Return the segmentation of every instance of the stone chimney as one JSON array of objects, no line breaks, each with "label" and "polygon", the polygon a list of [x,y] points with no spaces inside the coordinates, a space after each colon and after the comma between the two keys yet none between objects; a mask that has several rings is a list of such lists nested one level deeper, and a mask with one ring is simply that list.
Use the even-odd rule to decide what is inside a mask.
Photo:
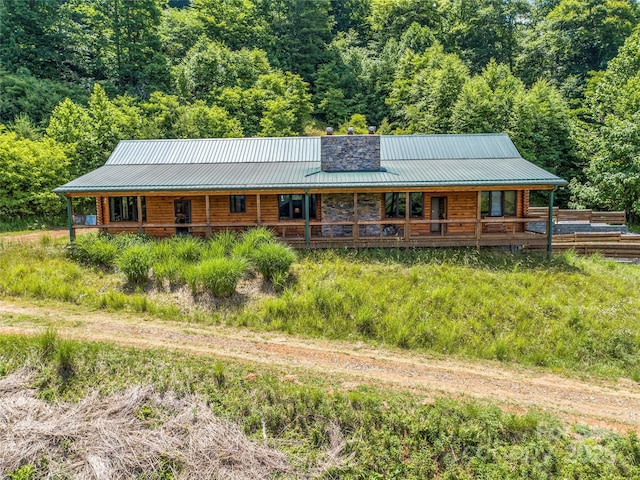
[{"label": "stone chimney", "polygon": [[321,137],[321,170],[327,172],[352,171],[380,171],[380,135],[331,135]]}]

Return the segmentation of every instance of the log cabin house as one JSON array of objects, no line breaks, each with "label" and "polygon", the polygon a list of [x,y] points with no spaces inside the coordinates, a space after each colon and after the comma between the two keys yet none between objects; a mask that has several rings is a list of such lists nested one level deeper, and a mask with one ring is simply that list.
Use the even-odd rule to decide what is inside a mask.
[{"label": "log cabin house", "polygon": [[[315,137],[160,140],[128,140],[119,143],[105,165],[56,189],[67,198],[70,236],[73,242],[76,226],[72,222],[74,197],[95,197],[97,208],[96,228],[108,232],[137,232],[159,237],[184,234],[208,236],[225,229],[242,230],[256,226],[268,227],[293,246],[305,247],[442,246],[543,246],[551,242],[551,218],[529,217],[529,193],[535,190],[548,192],[549,206],[553,206],[553,191],[568,182],[523,159],[507,134],[415,135],[331,135]],[[528,230],[530,222],[546,223],[545,234]]]}]

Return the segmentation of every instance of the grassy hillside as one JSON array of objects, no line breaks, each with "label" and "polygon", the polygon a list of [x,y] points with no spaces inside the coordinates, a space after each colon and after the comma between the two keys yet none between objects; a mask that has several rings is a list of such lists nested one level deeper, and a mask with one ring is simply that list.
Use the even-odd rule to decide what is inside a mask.
[{"label": "grassy hillside", "polygon": [[[197,408],[209,410],[222,420],[236,424],[254,445],[263,445],[286,454],[289,468],[272,470],[272,478],[328,478],[365,479],[471,478],[536,479],[559,478],[633,478],[640,475],[640,446],[636,435],[621,436],[576,426],[570,433],[554,420],[534,411],[522,414],[506,413],[488,404],[440,399],[433,401],[408,394],[349,384],[327,375],[320,378],[293,371],[269,369],[154,350],[136,350],[98,344],[64,341],[49,331],[38,337],[0,336],[0,378],[24,368],[35,396],[69,412],[64,422],[76,422],[78,414],[113,398],[106,396],[139,385],[151,385],[157,393],[145,403],[134,402],[134,394],[125,395],[129,408],[110,405],[109,421],[119,420],[140,435],[157,433],[176,422],[176,397],[189,402],[192,394],[204,401],[187,416],[182,429],[185,433],[197,428],[208,416]],[[40,441],[49,443],[45,454],[38,454],[35,446],[25,449],[21,458],[7,458],[0,454],[0,475],[12,478],[38,478],[60,466],[84,460],[82,428],[63,437],[54,434]],[[147,465],[144,471],[130,471],[142,478],[172,478],[189,467],[184,459],[188,449],[184,444],[175,451],[162,452],[156,443],[145,444],[145,451],[134,450],[140,445],[132,442],[129,457],[139,455],[138,465]],[[7,432],[7,424],[0,422],[0,440],[11,434],[13,445],[20,445],[28,425]],[[0,390],[0,405],[13,390]],[[75,408],[65,406],[64,402],[83,401]],[[98,442],[113,440],[104,431]],[[109,451],[104,449],[101,461],[109,458]],[[236,459],[228,457],[225,462],[231,466]],[[20,402],[9,405],[13,410]],[[26,404],[37,405],[33,399]]]},{"label": "grassy hillside", "polygon": [[[640,270],[637,266],[616,264],[600,258],[582,258],[568,253],[549,262],[542,257],[467,250],[390,250],[302,252],[289,277],[282,276],[276,285],[249,268],[244,290],[222,300],[198,289],[191,291],[168,281],[127,283],[124,274],[109,266],[93,267],[71,260],[65,249],[46,239],[38,245],[0,244],[0,295],[77,303],[92,308],[127,309],[181,321],[216,322],[305,335],[376,342],[440,354],[454,354],[548,367],[554,370],[584,372],[604,376],[626,376],[640,381],[640,297]],[[210,243],[199,246],[209,252],[218,248]],[[118,264],[115,249],[111,263]]]}]

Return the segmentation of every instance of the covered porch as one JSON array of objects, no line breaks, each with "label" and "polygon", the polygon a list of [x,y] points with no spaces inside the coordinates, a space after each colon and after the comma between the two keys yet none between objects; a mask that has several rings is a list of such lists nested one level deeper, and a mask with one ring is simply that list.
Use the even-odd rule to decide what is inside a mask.
[{"label": "covered porch", "polygon": [[[541,248],[551,242],[551,217],[528,213],[528,190],[516,190],[516,209],[509,215],[487,215],[485,194],[502,190],[467,189],[463,191],[444,189],[443,190],[388,192],[383,190],[337,191],[294,191],[285,193],[236,191],[218,192],[127,192],[96,195],[96,225],[85,225],[81,227],[110,233],[129,232],[161,237],[186,234],[207,237],[224,230],[240,231],[259,226],[271,229],[284,241],[298,248],[369,247],[393,247],[520,246]],[[74,198],[83,195],[67,196],[70,238],[72,242],[78,225],[74,224]],[[553,202],[553,191],[548,188],[550,206]]]}]

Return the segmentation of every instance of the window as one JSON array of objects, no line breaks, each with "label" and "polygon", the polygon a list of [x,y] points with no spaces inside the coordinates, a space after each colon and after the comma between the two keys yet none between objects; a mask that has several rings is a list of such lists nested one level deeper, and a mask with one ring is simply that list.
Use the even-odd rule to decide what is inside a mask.
[{"label": "window", "polygon": [[[282,219],[300,219],[305,218],[304,211],[304,194],[282,194],[278,196],[279,218]],[[309,194],[309,218],[316,218],[316,194]]]},{"label": "window", "polygon": [[481,193],[481,216],[516,216],[516,191],[485,191]]},{"label": "window", "polygon": [[[109,217],[111,222],[137,222],[138,218],[137,197],[133,196],[123,196],[119,197],[109,197]],[[141,197],[142,211],[142,217],[143,221],[146,221],[146,206],[145,197]]]},{"label": "window", "polygon": [[230,195],[230,213],[246,213],[246,208],[245,195]]},{"label": "window", "polygon": [[[385,218],[404,218],[406,215],[406,192],[392,192],[390,193],[385,193],[384,202],[385,200]],[[410,217],[415,218],[419,218],[423,217],[424,208],[424,198],[422,192],[412,192],[410,195]]]}]

